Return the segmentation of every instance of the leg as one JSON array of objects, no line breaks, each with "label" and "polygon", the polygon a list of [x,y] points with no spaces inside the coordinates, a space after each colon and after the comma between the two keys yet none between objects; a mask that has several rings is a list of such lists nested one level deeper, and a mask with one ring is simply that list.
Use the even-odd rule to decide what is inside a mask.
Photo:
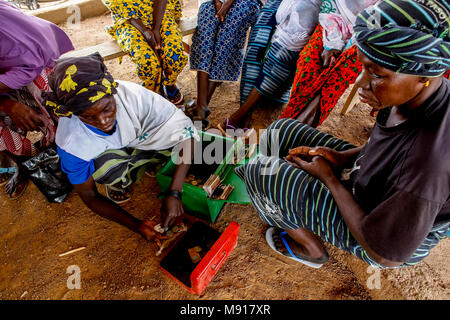
[{"label": "leg", "polygon": [[254,108],[262,96],[262,94],[255,88],[253,88],[245,101],[237,111],[230,116],[228,123],[224,122],[222,125],[222,128],[226,128],[228,125],[236,127],[242,127],[243,123],[246,119],[251,110]]},{"label": "leg", "polygon": [[181,32],[180,32],[177,24],[169,11],[165,12],[161,27],[162,51],[162,58],[164,73],[163,85],[166,87],[167,94],[170,101],[176,104],[181,103],[183,98],[181,93],[176,86],[178,76],[182,71],[188,60],[187,56],[184,53],[184,49]]},{"label": "leg", "polygon": [[13,174],[4,173],[0,174],[0,184],[5,184],[5,192],[12,198],[16,198],[21,195],[27,186],[28,180],[23,170],[21,169],[20,164],[25,160],[32,156],[36,155],[38,153],[38,149],[26,137],[7,127],[0,127],[0,167],[5,168],[16,167],[16,172]]},{"label": "leg", "polygon": [[6,173],[0,174],[0,185],[5,185],[5,191],[9,197],[13,199],[17,198],[22,195],[28,183],[28,180],[26,175],[20,166],[21,162],[26,160],[28,158],[13,155],[7,151],[0,151],[0,168],[16,168],[16,172],[12,174]]},{"label": "leg", "polygon": [[245,182],[247,190],[253,205],[263,221],[272,226],[286,231],[288,235],[284,237],[288,244],[287,246],[279,240],[281,236],[280,232],[275,233],[272,238],[277,250],[281,253],[289,256],[288,250],[290,249],[296,257],[319,265],[327,260],[327,255],[320,238],[340,248],[351,252],[352,248],[357,245],[346,226],[334,200],[330,192],[320,180],[316,179],[305,172],[292,166],[285,161],[275,157],[260,156],[253,159],[246,165],[240,167],[235,171]]},{"label": "leg", "polygon": [[162,70],[158,57],[139,31],[130,24],[126,24],[117,30],[117,41],[124,52],[128,54],[137,67],[137,73],[139,77],[143,82],[142,85],[148,89],[158,93],[159,91],[161,83],[161,74]]},{"label": "leg", "polygon": [[362,68],[361,64],[357,57],[357,51],[355,47],[353,47],[341,53],[341,54],[337,60],[333,69],[330,73],[328,77],[324,82],[320,91],[322,97],[320,103],[320,118],[319,125],[325,120],[347,88],[356,81],[356,79]]},{"label": "leg", "polygon": [[[228,123],[232,126],[237,127],[241,126],[251,110],[256,106],[262,96],[268,97],[272,100],[283,103],[288,102],[288,98],[294,76],[295,64],[299,53],[283,48],[277,43],[272,43],[262,66],[262,70],[255,81],[254,85],[242,106],[230,117]],[[222,126],[227,124],[225,122]]]},{"label": "leg", "polygon": [[318,126],[320,119],[321,112],[320,106],[321,100],[321,96],[319,93],[313,100],[309,102],[309,103],[303,110],[296,118],[296,120],[315,128],[316,127]]},{"label": "leg", "polygon": [[322,35],[322,29],[319,24],[311,37],[308,43],[302,50],[299,55],[297,62],[297,70],[294,79],[288,104],[280,118],[289,118],[296,119],[303,110],[317,95],[326,77],[326,72],[323,72],[321,60],[321,54],[323,50]]},{"label": "leg", "polygon": [[192,43],[190,55],[190,64],[191,70],[197,70],[197,102],[194,110],[191,112],[193,117],[198,120],[204,120],[207,126],[206,119],[210,112],[208,106],[210,100],[215,89],[215,86],[210,85],[209,76],[211,68],[213,51],[214,53],[215,40],[219,23],[218,19],[215,18],[215,9],[212,2],[205,2],[200,6],[198,14],[198,24],[192,39]]},{"label": "leg", "polygon": [[218,25],[211,64],[209,75],[211,80],[218,81],[238,81],[242,68],[244,55],[243,54],[249,28],[255,23],[259,12],[259,6],[258,1],[252,0],[235,0],[231,6],[223,22]]},{"label": "leg", "polygon": [[209,114],[209,104],[215,91],[217,87],[221,85],[221,82],[213,81],[209,81],[209,74],[202,71],[197,71],[197,100],[196,111],[195,115],[202,119],[206,119]]},{"label": "leg", "polygon": [[[286,237],[286,241],[288,242],[289,246],[296,256],[305,256],[310,257],[315,259],[319,259],[325,255],[326,251],[322,244],[320,240],[315,234],[308,230],[304,228],[294,229],[295,230],[287,229],[286,231],[289,236],[290,237]],[[287,251],[285,245],[280,247],[280,250],[285,251],[286,249],[286,254],[290,252]]]},{"label": "leg", "polygon": [[[197,102],[195,108],[193,112],[193,120],[199,120],[204,122],[204,130],[208,126],[209,122],[206,118],[209,116],[210,112],[208,105],[211,96],[215,89],[215,86],[213,90],[210,86],[209,76],[207,72],[199,71],[197,73]],[[208,94],[211,92],[211,95]]]},{"label": "leg", "polygon": [[300,146],[308,146],[312,147],[319,146],[328,147],[340,151],[347,150],[355,147],[347,142],[336,138],[293,119],[281,119],[272,123],[260,137],[260,144],[261,154],[268,156],[275,156],[279,158],[285,157],[288,153],[290,149]]},{"label": "leg", "polygon": [[287,103],[289,100],[289,96],[294,78],[295,77],[296,63],[299,55],[299,51],[294,51],[284,48],[277,42],[272,42],[269,51],[267,52],[262,70],[256,81],[255,86],[263,95],[282,103]]},{"label": "leg", "polygon": [[222,82],[214,81],[209,81],[208,86],[207,104],[208,106],[209,104],[216,89],[216,88],[222,84]]},{"label": "leg", "polygon": [[282,0],[268,0],[262,9],[254,26],[252,26],[242,69],[242,73],[240,85],[240,98],[241,104],[244,104],[252,90],[260,73],[261,72],[266,51],[271,39],[276,22],[275,14]]},{"label": "leg", "polygon": [[196,71],[201,71],[208,74],[210,73],[218,25],[219,25],[219,21],[215,17],[215,9],[212,2],[205,2],[200,7],[198,13],[198,23],[192,38],[192,43],[190,53],[190,69]]}]

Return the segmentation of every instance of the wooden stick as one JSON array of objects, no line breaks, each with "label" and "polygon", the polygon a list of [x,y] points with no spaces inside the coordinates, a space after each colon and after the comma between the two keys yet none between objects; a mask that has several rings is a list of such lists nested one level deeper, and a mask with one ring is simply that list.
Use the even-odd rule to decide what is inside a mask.
[{"label": "wooden stick", "polygon": [[59,255],[59,257],[65,256],[79,251],[86,249],[86,247],[79,247],[81,248],[74,249],[66,252]]},{"label": "wooden stick", "polygon": [[354,85],[351,90],[347,99],[345,102],[343,107],[341,111],[341,114],[345,115],[347,113],[358,103],[359,103],[359,96],[357,92],[358,88],[358,86],[356,85]]}]

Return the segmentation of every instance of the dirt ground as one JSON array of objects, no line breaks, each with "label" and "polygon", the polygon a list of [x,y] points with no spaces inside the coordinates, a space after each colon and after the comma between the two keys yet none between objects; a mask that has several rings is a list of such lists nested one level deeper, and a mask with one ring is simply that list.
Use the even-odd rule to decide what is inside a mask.
[{"label": "dirt ground", "polygon": [[[251,205],[226,204],[213,226],[222,232],[232,220],[240,225],[239,243],[226,262],[201,296],[192,295],[162,272],[159,266],[160,258],[155,256],[157,245],[144,240],[139,236],[118,225],[103,219],[91,212],[73,192],[63,204],[50,204],[31,182],[20,200],[9,200],[4,194],[0,193],[0,299],[196,299],[212,300],[219,299],[253,300],[258,299],[289,300],[312,299],[348,299],[355,300],[378,299],[449,299],[450,260],[448,254],[450,247],[449,239],[443,240],[420,265],[404,269],[379,271],[379,282],[375,281],[376,275],[367,265],[351,255],[328,245],[330,260],[320,270],[312,269],[275,254],[265,242],[264,235],[266,228]],[[320,129],[358,145],[363,144],[368,137],[373,123],[368,106],[359,103],[348,115],[340,115],[341,100]],[[159,217],[159,209],[161,202],[157,197],[159,189],[156,179],[145,176],[134,188],[132,200],[122,206],[138,218]],[[82,30],[69,30],[63,25],[77,49],[97,44],[110,39],[103,28],[111,23],[110,17],[106,14],[82,22]],[[224,83],[217,91],[211,103],[213,110],[211,117],[214,126],[239,106],[239,83]],[[117,60],[107,62],[107,66],[116,79],[140,82],[134,73],[134,66],[126,56],[120,65]],[[196,75],[186,67],[179,79],[179,85],[187,98],[196,96]],[[281,110],[259,108],[254,113],[253,121],[256,128],[264,128],[280,114]],[[67,289],[67,267],[77,265],[81,271],[81,290],[71,290]],[[196,15],[196,0],[184,1],[184,16]],[[81,247],[87,249],[62,257],[58,254]]]}]

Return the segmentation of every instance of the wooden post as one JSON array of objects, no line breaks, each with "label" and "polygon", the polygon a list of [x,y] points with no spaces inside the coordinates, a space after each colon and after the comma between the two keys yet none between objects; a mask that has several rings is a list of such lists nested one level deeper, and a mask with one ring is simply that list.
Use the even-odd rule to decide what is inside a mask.
[{"label": "wooden post", "polygon": [[347,113],[358,103],[360,102],[359,100],[359,96],[357,92],[358,88],[356,85],[353,85],[353,86],[349,95],[346,101],[345,102],[343,107],[341,111],[341,114],[345,115]]}]

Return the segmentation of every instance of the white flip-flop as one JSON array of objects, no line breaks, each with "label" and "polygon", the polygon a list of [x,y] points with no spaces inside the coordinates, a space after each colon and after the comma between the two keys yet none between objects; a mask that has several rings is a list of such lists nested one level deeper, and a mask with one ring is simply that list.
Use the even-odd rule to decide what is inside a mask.
[{"label": "white flip-flop", "polygon": [[268,244],[272,250],[281,255],[287,258],[301,263],[307,266],[318,269],[328,260],[328,254],[325,253],[321,258],[317,259],[306,257],[301,258],[295,255],[294,254],[281,234],[280,235],[281,240],[284,242],[286,248],[289,252],[290,256],[284,254],[277,250],[273,239],[273,235],[277,229],[274,227],[270,227],[266,232],[265,236]]}]

